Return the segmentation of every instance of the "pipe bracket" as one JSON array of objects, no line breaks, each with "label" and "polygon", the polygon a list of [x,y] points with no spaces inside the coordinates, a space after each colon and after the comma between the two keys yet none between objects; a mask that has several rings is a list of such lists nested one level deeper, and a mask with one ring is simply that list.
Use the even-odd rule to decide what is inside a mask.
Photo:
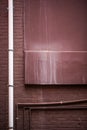
[{"label": "pipe bracket", "polygon": [[8,51],[13,51],[11,52],[15,51],[12,49],[8,49]]},{"label": "pipe bracket", "polygon": [[8,87],[14,87],[14,85],[8,85]]}]

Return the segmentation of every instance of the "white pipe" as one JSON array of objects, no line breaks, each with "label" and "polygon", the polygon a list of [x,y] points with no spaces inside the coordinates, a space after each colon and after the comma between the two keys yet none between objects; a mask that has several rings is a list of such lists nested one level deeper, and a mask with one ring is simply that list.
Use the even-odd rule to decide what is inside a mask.
[{"label": "white pipe", "polygon": [[13,130],[14,128],[13,129],[14,125],[14,100],[13,102],[14,95],[14,91],[13,90],[14,86],[13,88],[14,84],[14,83],[13,79],[14,81],[13,73],[13,0],[8,0],[8,60],[9,58],[8,63],[8,77],[9,91],[7,92],[9,92],[8,96],[9,94],[8,100],[9,104],[8,102],[9,111],[8,114],[9,122],[8,126],[9,124],[9,130]]}]

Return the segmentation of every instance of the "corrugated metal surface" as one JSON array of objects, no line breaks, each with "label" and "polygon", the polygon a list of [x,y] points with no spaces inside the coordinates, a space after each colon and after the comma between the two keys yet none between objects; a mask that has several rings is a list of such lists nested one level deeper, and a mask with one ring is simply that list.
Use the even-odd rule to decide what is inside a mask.
[{"label": "corrugated metal surface", "polygon": [[87,55],[87,36],[86,38],[87,30],[87,19],[86,15],[87,7],[87,1],[85,0],[36,0],[25,0],[25,29],[24,27],[25,33],[24,47],[25,51],[25,83],[28,84],[59,84],[68,84],[68,83],[72,84],[87,83],[87,77],[86,73],[87,69],[86,67],[87,61],[86,63]]}]

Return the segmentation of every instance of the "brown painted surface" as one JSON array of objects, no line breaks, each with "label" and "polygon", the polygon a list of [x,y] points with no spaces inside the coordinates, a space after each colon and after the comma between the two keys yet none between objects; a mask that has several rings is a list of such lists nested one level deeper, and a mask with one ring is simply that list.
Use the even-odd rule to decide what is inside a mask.
[{"label": "brown painted surface", "polygon": [[[76,85],[78,86],[70,85],[27,85],[27,88],[25,84],[24,71],[24,59],[25,57],[23,45],[24,45],[24,40],[23,25],[24,27],[23,18],[24,18],[23,15],[24,12],[23,7],[24,6],[22,1],[20,0],[15,0],[14,3],[15,7],[14,22],[14,26],[15,28],[14,33],[15,45],[14,43],[15,51],[15,56],[14,54],[15,62],[14,72],[15,80],[15,115],[16,113],[16,104],[19,103],[36,103],[49,102],[66,101],[70,101],[82,99],[86,99],[87,97],[87,90],[86,86],[82,85]],[[32,130],[36,129],[41,130],[45,130],[49,128],[50,128],[50,130],[58,129],[58,125],[59,126],[59,130],[67,130],[65,129],[72,130],[86,130],[87,126],[87,121],[86,119],[87,111],[80,110],[72,111],[72,112],[68,110],[66,111],[32,111],[32,115],[31,120],[32,118],[31,126]],[[16,114],[15,116],[15,126],[16,130],[17,130],[17,124],[18,126],[18,130],[23,129],[23,114],[21,109],[19,109],[19,116],[18,125],[16,120]],[[28,117],[28,113],[26,111],[25,116],[25,129],[27,130],[28,122],[29,121]],[[66,54],[65,57],[69,57],[67,58],[63,58],[64,62],[67,63],[67,60],[71,58],[73,56],[71,55]],[[82,57],[81,60],[84,60]],[[78,57],[78,53],[77,55],[76,57]],[[76,59],[77,62],[77,58]]]},{"label": "brown painted surface", "polygon": [[[15,0],[14,3],[14,53],[14,98],[15,96],[14,103],[15,115],[14,119],[15,123],[14,128],[15,126],[15,130],[17,130],[17,124],[16,115],[17,115],[16,111],[16,107],[17,103],[36,103],[49,102],[66,101],[70,101],[82,99],[87,99],[87,89],[86,85],[27,85],[27,88],[24,82],[24,32],[24,22],[23,24],[24,18],[24,8],[23,10],[24,4],[22,0]],[[32,129],[30,130],[44,130],[48,129],[53,130],[57,129],[62,130],[86,130],[87,128],[87,110],[77,110],[72,111],[72,112],[68,110],[66,111],[45,111],[39,110],[41,111],[32,111],[32,120],[31,125]],[[8,130],[8,100],[7,102],[8,96],[8,86],[7,88],[8,80],[8,75],[7,77],[8,67],[7,68],[8,60],[7,53],[8,40],[7,35],[8,37],[7,30],[7,1],[5,0],[0,0],[0,130]],[[22,130],[21,126],[23,125],[22,119],[23,114],[21,108],[20,110],[18,124],[18,130]],[[28,120],[27,116],[27,112],[26,111],[25,120],[26,120],[25,125],[26,125],[25,129],[27,130]],[[67,63],[67,59],[71,58],[73,56],[68,55],[68,58],[67,58],[62,59],[66,61],[63,62]],[[83,61],[82,54],[79,59]],[[77,56],[75,57],[78,57],[78,53]],[[65,57],[67,57],[66,54]],[[82,70],[81,73],[83,73]]]},{"label": "brown painted surface", "polygon": [[86,84],[87,82],[87,53],[83,52],[77,53],[79,52],[57,52],[59,51],[54,52],[44,51],[36,52],[30,51],[32,52],[25,52],[25,83],[28,84]]},{"label": "brown painted surface", "polygon": [[25,29],[24,34],[25,38],[24,42],[25,56],[25,84],[86,84],[87,82],[87,59],[87,35],[86,37],[87,31],[87,16],[86,18],[87,10],[87,1],[85,0],[43,0],[25,0],[25,5],[24,12],[25,10],[24,31]]},{"label": "brown painted surface", "polygon": [[[24,116],[25,114],[24,123],[23,122],[23,110],[21,109],[20,108],[19,117],[18,130],[23,130],[24,127],[25,130],[49,130],[47,129],[54,130],[59,130],[57,129],[62,130],[86,130],[87,128],[86,122],[87,114],[86,116],[87,110],[82,111],[80,110],[32,110],[31,113],[31,120],[30,125],[31,123],[31,128],[29,129],[29,120],[28,116],[29,114],[28,110],[25,110]],[[21,123],[22,121],[22,125]]]},{"label": "brown painted surface", "polygon": [[7,1],[5,0],[0,0],[0,129],[2,130],[6,130],[8,126],[8,104],[7,106],[8,98],[8,86],[7,88],[8,82],[8,76],[7,78],[8,74],[7,72],[8,66],[8,48],[7,50],[8,44],[8,25],[7,27],[8,23],[8,18],[7,20],[8,15],[6,14],[8,14],[7,7]]},{"label": "brown painted surface", "polygon": [[44,0],[25,0],[25,40],[24,44],[25,50],[48,50],[55,51],[53,50],[60,51],[86,51],[87,49],[87,44],[86,46],[87,39],[86,35],[87,33],[87,19],[86,15],[87,9],[87,1],[85,0]]}]

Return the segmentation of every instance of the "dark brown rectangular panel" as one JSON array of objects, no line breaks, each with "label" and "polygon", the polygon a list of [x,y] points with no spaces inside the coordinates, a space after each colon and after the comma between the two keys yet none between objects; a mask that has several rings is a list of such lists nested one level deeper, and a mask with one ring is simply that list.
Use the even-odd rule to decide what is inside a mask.
[{"label": "dark brown rectangular panel", "polygon": [[25,84],[83,84],[87,83],[87,66],[86,68],[87,62],[86,63],[87,56],[87,15],[86,17],[87,11],[87,1],[85,0],[25,0],[25,4],[24,29],[24,40],[25,62]]},{"label": "dark brown rectangular panel", "polygon": [[28,84],[87,84],[87,60],[86,62],[87,57],[87,53],[86,53],[78,52],[80,53],[74,52],[53,52],[51,51],[47,52],[43,51],[39,52],[33,52],[29,51],[31,52],[25,52],[25,83]]},{"label": "dark brown rectangular panel", "polygon": [[48,38],[49,50],[64,51],[82,51],[87,50],[87,17],[87,2],[84,0],[51,0],[51,3],[50,0],[47,0],[48,7],[47,10],[48,11],[47,14],[48,14],[47,21],[48,29],[47,27],[48,33]]},{"label": "dark brown rectangular panel", "polygon": [[87,50],[87,1],[85,0],[25,0],[25,19],[24,23],[25,29],[25,40],[24,45],[26,50],[54,50],[58,51],[62,50],[82,51]]}]

